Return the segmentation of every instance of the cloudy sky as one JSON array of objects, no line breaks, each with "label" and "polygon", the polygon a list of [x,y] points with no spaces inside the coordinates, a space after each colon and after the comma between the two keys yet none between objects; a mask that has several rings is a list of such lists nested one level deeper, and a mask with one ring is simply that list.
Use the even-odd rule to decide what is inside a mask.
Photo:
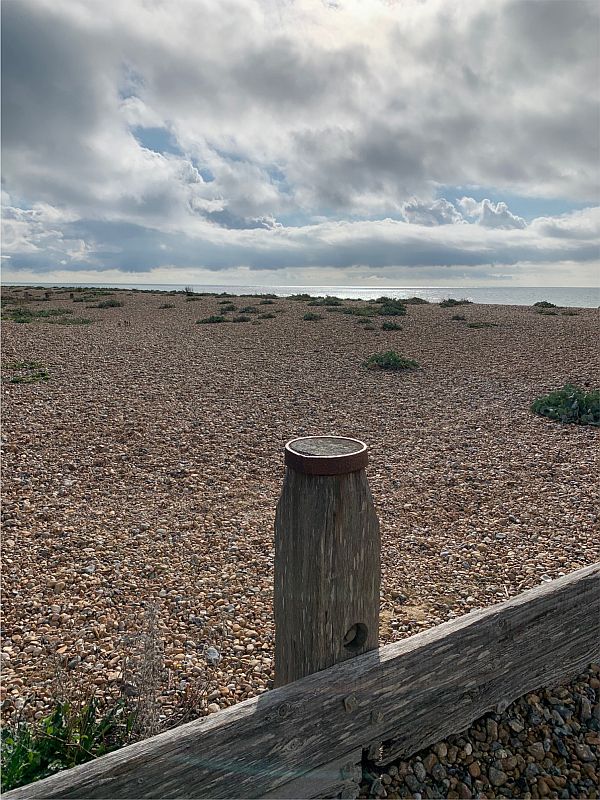
[{"label": "cloudy sky", "polygon": [[107,0],[4,0],[2,7],[2,156],[3,272],[5,280],[87,282],[322,284],[588,286],[600,283],[600,169],[599,82],[600,5],[594,0]]}]

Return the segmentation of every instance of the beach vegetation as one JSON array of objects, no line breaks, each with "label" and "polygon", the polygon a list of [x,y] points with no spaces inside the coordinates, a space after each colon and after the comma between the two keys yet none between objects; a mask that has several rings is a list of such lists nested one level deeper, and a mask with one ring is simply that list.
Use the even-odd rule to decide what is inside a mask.
[{"label": "beach vegetation", "polygon": [[543,301],[539,301],[533,304],[533,308],[548,309],[553,308],[557,308],[556,304],[553,303],[545,300]]},{"label": "beach vegetation", "polygon": [[214,324],[226,322],[226,318],[221,315],[211,315],[211,316],[198,320],[196,324]]},{"label": "beach vegetation", "polygon": [[405,306],[399,301],[393,301],[395,302],[383,304],[379,307],[378,314],[385,316],[402,316],[406,315],[407,311]]},{"label": "beach vegetation", "polygon": [[1,732],[2,791],[6,792],[18,787],[49,776],[60,770],[72,767],[121,747],[129,741],[133,723],[133,715],[124,701],[117,701],[109,709],[101,710],[96,699],[92,698],[77,706],[65,701],[57,702],[50,714],[33,725],[20,721],[13,725],[3,725]]},{"label": "beach vegetation", "polygon": [[303,316],[303,320],[308,321],[317,321],[322,319],[324,318],[320,315],[316,313],[312,312],[308,312]]},{"label": "beach vegetation", "polygon": [[561,312],[561,315],[566,316],[576,316],[580,313],[577,311],[572,309],[568,309]]},{"label": "beach vegetation", "polygon": [[430,301],[419,297],[413,296],[413,297],[401,299],[404,304],[415,305],[430,304]]},{"label": "beach vegetation", "polygon": [[343,301],[337,297],[331,296],[327,296],[323,298],[317,298],[311,301],[307,304],[310,306],[333,307],[338,307],[343,305]]},{"label": "beach vegetation", "polygon": [[276,318],[276,314],[269,312],[265,313],[263,313],[259,314],[259,319],[272,319]]},{"label": "beach vegetation", "polygon": [[237,310],[237,306],[231,302],[227,300],[222,300],[224,301],[219,301],[219,305],[221,305],[220,312],[221,313],[233,312]]},{"label": "beach vegetation", "polygon": [[402,326],[397,323],[392,321],[387,320],[382,323],[381,329],[387,331],[398,330],[402,330]]},{"label": "beach vegetation", "polygon": [[266,297],[266,298],[261,300],[259,304],[260,305],[273,305],[276,301],[270,297]]},{"label": "beach vegetation", "polygon": [[387,370],[409,370],[418,368],[419,364],[415,361],[401,356],[393,350],[377,353],[370,356],[363,364],[367,369],[374,370],[380,369]]},{"label": "beach vegetation", "polygon": [[365,305],[367,306],[346,306],[341,309],[341,313],[361,317],[372,317],[378,315],[378,310],[371,306]]},{"label": "beach vegetation", "polygon": [[233,317],[231,321],[235,323],[240,323],[249,322],[251,321],[251,317],[247,315],[241,314],[240,315]]},{"label": "beach vegetation", "polygon": [[254,306],[251,305],[240,308],[240,312],[242,314],[259,314],[258,309]]},{"label": "beach vegetation", "polygon": [[588,391],[567,383],[563,388],[536,399],[531,406],[533,413],[558,421],[565,423],[600,426],[600,389]]},{"label": "beach vegetation", "polygon": [[489,328],[497,327],[498,325],[497,323],[489,322],[472,322],[467,324],[467,327],[476,329]]},{"label": "beach vegetation", "polygon": [[446,298],[439,303],[440,308],[450,308],[462,305],[472,304],[472,301],[465,298],[459,299],[450,298]]},{"label": "beach vegetation", "polygon": [[306,301],[310,301],[314,299],[310,294],[304,293],[298,293],[300,294],[295,294],[290,296],[288,299],[292,300],[305,302]]},{"label": "beach vegetation", "polygon": [[92,320],[88,318],[80,317],[70,317],[63,316],[59,317],[55,317],[47,320],[48,323],[59,325],[72,326],[79,326],[92,324]]},{"label": "beach vegetation", "polygon": [[452,321],[466,321],[466,317],[464,315],[460,314],[453,314],[451,318]]},{"label": "beach vegetation", "polygon": [[167,303],[163,303],[157,308],[162,309],[169,309],[177,307],[173,304]]}]

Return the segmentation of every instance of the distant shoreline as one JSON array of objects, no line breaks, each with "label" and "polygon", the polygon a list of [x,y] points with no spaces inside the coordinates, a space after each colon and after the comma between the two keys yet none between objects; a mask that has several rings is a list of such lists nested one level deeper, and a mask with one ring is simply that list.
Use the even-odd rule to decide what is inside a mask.
[{"label": "distant shoreline", "polygon": [[[541,300],[548,300],[558,306],[576,308],[600,308],[600,287],[397,287],[321,286],[309,285],[287,286],[263,285],[190,285],[195,295],[202,296],[218,295],[237,297],[270,294],[283,298],[296,294],[305,293],[315,297],[334,296],[348,300],[370,300],[382,295],[386,295],[400,299],[418,297],[432,303],[438,303],[446,298],[468,299],[475,304],[515,306],[530,306]],[[10,282],[1,283],[8,288],[39,289],[59,288],[63,289],[102,288],[121,292],[126,291],[167,294],[184,292],[187,287],[183,284],[60,283],[56,282],[40,283]]]}]

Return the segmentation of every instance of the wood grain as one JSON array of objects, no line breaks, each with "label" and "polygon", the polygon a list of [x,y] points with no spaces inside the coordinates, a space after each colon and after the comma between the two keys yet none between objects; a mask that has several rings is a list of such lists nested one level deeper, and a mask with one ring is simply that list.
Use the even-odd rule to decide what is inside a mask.
[{"label": "wood grain", "polygon": [[275,686],[281,686],[377,647],[379,640],[380,544],[379,524],[364,470],[333,476],[308,475],[288,467],[277,509],[275,525],[275,577],[274,581],[275,655]]},{"label": "wood grain", "polygon": [[375,650],[225,710],[115,752],[81,766],[4,795],[5,800],[45,798],[259,798],[302,775],[374,741],[385,741],[386,757],[405,756],[463,729],[484,713],[541,686],[554,684],[600,657],[600,563],[531,590],[500,605],[476,611],[405,640]]}]

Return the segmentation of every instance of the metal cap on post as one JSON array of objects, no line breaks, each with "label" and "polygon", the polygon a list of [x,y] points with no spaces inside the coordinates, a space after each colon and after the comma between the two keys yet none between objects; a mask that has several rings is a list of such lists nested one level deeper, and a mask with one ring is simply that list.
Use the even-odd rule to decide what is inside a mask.
[{"label": "metal cap on post", "polygon": [[316,436],[293,439],[285,445],[286,474],[276,514],[275,533],[275,685],[280,686],[377,647],[379,636],[380,543],[379,526],[365,472],[368,456],[366,444],[354,438],[333,436]]}]

